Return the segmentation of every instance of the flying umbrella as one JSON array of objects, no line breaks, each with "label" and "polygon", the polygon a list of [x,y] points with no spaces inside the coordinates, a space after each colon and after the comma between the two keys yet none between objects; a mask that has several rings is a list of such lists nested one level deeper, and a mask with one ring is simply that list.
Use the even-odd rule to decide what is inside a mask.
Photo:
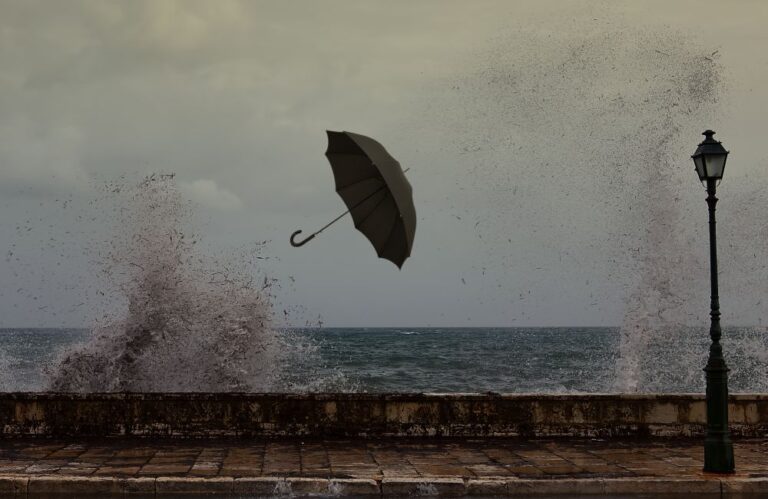
[{"label": "flying umbrella", "polygon": [[410,255],[416,228],[416,217],[411,187],[398,161],[393,158],[380,143],[368,137],[350,132],[328,131],[328,147],[326,154],[334,175],[336,191],[349,209],[302,241],[295,241],[301,230],[294,232],[291,237],[291,244],[296,247],[303,245],[350,212],[356,228],[366,236],[380,257],[391,261],[400,268]]}]

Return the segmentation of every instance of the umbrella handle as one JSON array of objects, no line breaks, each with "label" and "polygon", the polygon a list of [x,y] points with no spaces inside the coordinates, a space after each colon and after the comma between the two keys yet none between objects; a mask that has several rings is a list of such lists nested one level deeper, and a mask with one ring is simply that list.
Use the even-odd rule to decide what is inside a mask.
[{"label": "umbrella handle", "polygon": [[290,240],[291,245],[295,247],[299,247],[302,246],[308,242],[316,236],[316,233],[311,235],[302,241],[298,242],[294,241],[294,239],[303,231],[301,230],[297,230],[291,235]]},{"label": "umbrella handle", "polygon": [[[302,241],[298,242],[294,241],[297,235],[301,233],[303,230],[298,230],[293,233],[290,238],[291,245],[295,247],[301,247],[312,239],[318,234],[322,232],[339,220],[353,209],[359,206],[366,201],[383,190],[387,186],[383,185],[380,188],[370,194],[360,201],[354,206],[343,213],[314,233]],[[409,168],[403,171],[403,174],[411,169]]]}]

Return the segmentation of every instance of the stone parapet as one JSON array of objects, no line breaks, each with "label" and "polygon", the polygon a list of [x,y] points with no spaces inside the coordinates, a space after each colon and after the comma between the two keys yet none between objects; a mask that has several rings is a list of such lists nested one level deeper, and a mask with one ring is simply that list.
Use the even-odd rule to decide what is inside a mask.
[{"label": "stone parapet", "polygon": [[[62,393],[0,393],[0,425],[4,436],[95,436],[240,437],[372,437],[565,437],[687,437],[703,435],[705,430],[705,399],[703,394],[518,394],[472,393],[426,394],[390,393],[383,394],[349,393],[297,394],[189,393],[66,394]],[[731,429],[735,437],[768,437],[768,394],[739,394],[730,396],[729,409]]]}]

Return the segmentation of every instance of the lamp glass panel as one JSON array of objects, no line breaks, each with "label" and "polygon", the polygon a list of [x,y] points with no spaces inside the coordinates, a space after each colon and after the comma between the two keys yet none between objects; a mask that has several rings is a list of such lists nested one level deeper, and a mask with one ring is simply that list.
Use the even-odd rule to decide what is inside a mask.
[{"label": "lamp glass panel", "polygon": [[706,179],[706,171],[704,163],[703,156],[698,155],[693,157],[694,162],[697,173],[699,177],[702,181]]},{"label": "lamp glass panel", "polygon": [[718,179],[722,178],[723,174],[724,167],[726,160],[727,154],[706,154],[706,172],[708,178]]}]

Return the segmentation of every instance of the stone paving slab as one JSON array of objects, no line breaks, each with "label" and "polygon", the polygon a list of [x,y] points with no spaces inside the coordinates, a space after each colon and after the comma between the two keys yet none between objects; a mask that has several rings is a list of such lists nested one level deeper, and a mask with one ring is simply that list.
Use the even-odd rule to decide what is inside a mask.
[{"label": "stone paving slab", "polygon": [[600,440],[596,439],[532,440],[487,438],[481,439],[295,440],[165,440],[131,439],[88,440],[0,439],[0,497],[19,497],[70,494],[158,496],[181,495],[259,496],[270,495],[302,496],[375,495],[505,496],[614,494],[678,494],[734,497],[746,494],[768,494],[768,439],[739,440],[734,444],[738,472],[732,475],[703,474],[703,448],[698,440]]}]

